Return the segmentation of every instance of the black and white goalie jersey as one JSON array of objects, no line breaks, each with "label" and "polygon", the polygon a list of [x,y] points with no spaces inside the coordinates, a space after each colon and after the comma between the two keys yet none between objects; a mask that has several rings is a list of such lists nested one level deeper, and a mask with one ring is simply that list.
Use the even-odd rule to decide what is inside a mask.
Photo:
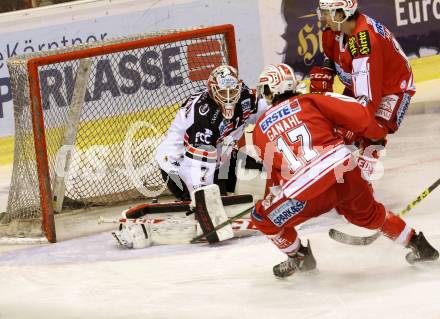
[{"label": "black and white goalie jersey", "polygon": [[164,141],[157,148],[156,159],[161,169],[168,173],[178,174],[185,183],[190,192],[202,186],[212,184],[215,170],[229,159],[231,153],[236,143],[243,135],[245,126],[249,124],[255,124],[261,114],[267,110],[267,103],[262,99],[257,102],[254,94],[247,86],[243,84],[240,98],[235,107],[234,116],[229,120],[224,119],[220,108],[209,95],[207,89],[197,92],[190,96],[177,113],[168,131]]}]

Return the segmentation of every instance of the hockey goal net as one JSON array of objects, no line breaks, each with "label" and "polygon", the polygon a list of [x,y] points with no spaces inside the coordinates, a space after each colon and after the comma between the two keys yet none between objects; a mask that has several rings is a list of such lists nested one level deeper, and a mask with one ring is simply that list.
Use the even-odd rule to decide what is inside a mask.
[{"label": "hockey goal net", "polygon": [[180,31],[166,31],[86,45],[73,46],[59,50],[42,52],[12,58],[8,61],[14,104],[15,128],[15,149],[12,179],[7,209],[1,220],[3,235],[33,237],[45,236],[51,243],[56,241],[54,210],[59,211],[67,206],[110,205],[118,202],[154,196],[164,189],[164,184],[154,157],[156,147],[162,140],[176,112],[185,98],[197,89],[205,87],[210,70],[221,64],[229,64],[237,67],[234,31],[232,24],[220,26]]}]

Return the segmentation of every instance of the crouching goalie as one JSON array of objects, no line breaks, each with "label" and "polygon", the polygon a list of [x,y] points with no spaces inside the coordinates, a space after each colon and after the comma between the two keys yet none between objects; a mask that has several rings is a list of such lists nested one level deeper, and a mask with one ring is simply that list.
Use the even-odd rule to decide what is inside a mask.
[{"label": "crouching goalie", "polygon": [[129,219],[123,211],[123,223],[120,224],[120,229],[112,233],[119,246],[127,248],[145,248],[154,244],[189,243],[194,237],[203,233],[209,243],[216,243],[234,237],[232,226],[229,224],[214,232],[214,227],[228,220],[226,213],[223,206],[218,185],[212,184],[198,189],[192,193],[192,200],[190,206],[193,213],[187,216],[168,218],[157,223],[152,219]]},{"label": "crouching goalie", "polygon": [[267,108],[267,104],[263,99],[257,100],[253,92],[243,83],[234,67],[226,65],[221,65],[212,71],[207,81],[206,89],[195,92],[185,101],[172,122],[164,140],[157,148],[156,159],[168,188],[176,198],[184,201],[189,199],[192,192],[200,187],[215,183],[220,186],[221,195],[227,195],[227,192],[234,192],[236,181],[234,147],[243,135],[245,126],[249,124],[255,124],[258,118]]}]

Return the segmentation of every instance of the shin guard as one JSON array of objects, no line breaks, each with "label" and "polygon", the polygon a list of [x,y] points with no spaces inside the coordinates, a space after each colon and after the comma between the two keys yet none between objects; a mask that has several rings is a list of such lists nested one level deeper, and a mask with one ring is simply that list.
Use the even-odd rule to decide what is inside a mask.
[{"label": "shin guard", "polygon": [[[228,220],[228,219],[221,200],[219,188],[216,184],[206,186],[195,190],[192,194],[192,202],[191,204],[194,208],[196,218],[199,223],[204,234],[207,234],[213,231],[214,227]],[[234,237],[231,224],[224,227],[211,234],[206,236],[206,238],[209,243],[214,243]]]}]

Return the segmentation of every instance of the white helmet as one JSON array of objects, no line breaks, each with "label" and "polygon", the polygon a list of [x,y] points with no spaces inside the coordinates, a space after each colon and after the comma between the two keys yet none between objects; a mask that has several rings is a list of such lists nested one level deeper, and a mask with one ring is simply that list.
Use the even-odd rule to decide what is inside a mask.
[{"label": "white helmet", "polygon": [[258,94],[264,97],[269,104],[272,104],[273,99],[276,95],[280,95],[286,92],[296,92],[298,82],[295,77],[294,71],[289,65],[281,63],[282,64],[275,64],[269,65],[265,67],[260,75],[259,80],[257,87]]},{"label": "white helmet", "polygon": [[234,67],[226,65],[221,65],[213,70],[210,75],[208,81],[208,92],[211,97],[218,105],[221,109],[224,119],[230,119],[234,116],[235,106],[239,99],[241,94],[242,82],[238,77],[238,71]]},{"label": "white helmet", "polygon": [[[339,24],[344,22],[351,16],[356,12],[358,5],[356,0],[319,0],[319,6],[317,11],[318,15],[318,19],[321,19],[320,15],[322,10],[327,10],[331,13],[332,21]],[[335,21],[336,9],[342,9],[345,15],[344,21]]]}]

